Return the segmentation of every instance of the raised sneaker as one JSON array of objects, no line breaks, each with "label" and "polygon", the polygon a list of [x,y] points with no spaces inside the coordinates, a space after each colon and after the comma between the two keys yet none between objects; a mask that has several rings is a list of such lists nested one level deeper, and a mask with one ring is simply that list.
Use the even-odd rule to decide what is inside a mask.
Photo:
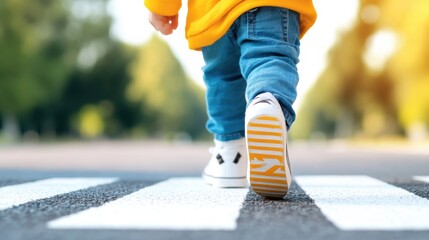
[{"label": "raised sneaker", "polygon": [[246,187],[248,186],[246,177],[247,171],[247,157],[245,140],[243,139],[223,142],[215,140],[215,147],[210,148],[210,152],[212,156],[207,166],[205,167],[202,175],[205,182],[216,187],[225,188],[231,188]]},{"label": "raised sneaker", "polygon": [[270,93],[264,93],[257,96],[249,105],[246,111],[245,126],[246,138],[246,142],[249,160],[248,175],[248,180],[253,191],[262,196],[269,198],[283,198],[288,192],[292,181],[290,165],[288,157],[287,144],[287,129],[284,116],[280,105],[275,97]]}]

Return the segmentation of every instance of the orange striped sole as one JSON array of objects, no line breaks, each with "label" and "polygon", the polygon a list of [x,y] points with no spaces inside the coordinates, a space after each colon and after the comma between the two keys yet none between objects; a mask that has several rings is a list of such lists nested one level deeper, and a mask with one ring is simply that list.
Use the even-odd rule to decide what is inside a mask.
[{"label": "orange striped sole", "polygon": [[247,126],[247,142],[250,164],[249,163],[250,183],[253,191],[262,196],[270,198],[282,198],[288,193],[288,185],[285,166],[285,139],[284,134],[286,133],[281,122],[275,117],[266,115],[262,115],[250,120]]}]

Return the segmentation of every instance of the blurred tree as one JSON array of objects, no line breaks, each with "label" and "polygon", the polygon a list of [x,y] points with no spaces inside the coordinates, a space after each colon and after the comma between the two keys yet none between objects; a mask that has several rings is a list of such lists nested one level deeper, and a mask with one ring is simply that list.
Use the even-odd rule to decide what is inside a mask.
[{"label": "blurred tree", "polygon": [[[109,35],[111,19],[107,11],[108,0],[70,0],[52,1],[36,0],[31,2],[7,0],[0,3],[0,37],[0,50],[2,54],[0,58],[0,115],[3,116],[6,128],[11,129],[17,134],[20,130],[16,123],[18,119],[22,124],[22,131],[35,130],[45,135],[50,134],[69,132],[73,116],[77,116],[80,110],[85,104],[83,100],[102,102],[101,95],[117,99],[126,86],[127,66],[131,58],[131,54],[122,48],[120,43],[113,41]],[[112,85],[112,78],[123,85],[114,84],[109,87],[115,91],[98,91],[104,87],[103,80]],[[92,95],[89,99],[85,97],[88,90],[92,91],[86,95]],[[89,85],[89,90],[83,89]],[[110,129],[108,124],[106,131]],[[76,87],[77,84],[83,88]]]},{"label": "blurred tree", "polygon": [[141,105],[131,103],[126,97],[126,89],[131,80],[128,70],[130,64],[134,58],[132,52],[136,49],[126,47],[116,41],[111,41],[104,55],[89,69],[83,68],[77,68],[73,71],[61,97],[60,101],[55,103],[50,109],[55,109],[55,115],[58,120],[56,131],[61,134],[69,134],[71,129],[75,134],[81,132],[79,122],[82,115],[90,103],[91,109],[97,109],[96,113],[101,114],[104,127],[102,133],[107,136],[112,137],[119,137],[126,134],[126,130],[131,128],[140,122],[143,114],[140,110]]},{"label": "blurred tree", "polygon": [[29,132],[32,137],[38,133],[44,136],[82,136],[91,138],[100,136],[117,137],[128,136],[134,132],[145,133],[152,135],[165,134],[179,135],[184,132],[194,138],[202,137],[206,132],[204,128],[205,112],[203,91],[185,76],[182,68],[165,43],[156,37],[145,46],[138,48],[127,46],[110,38],[111,18],[107,11],[108,0],[63,0],[59,1],[47,0],[36,0],[29,2],[18,0],[6,0],[0,3],[0,126],[17,136],[22,132]]},{"label": "blurred tree", "polygon": [[429,32],[424,30],[429,28],[429,8],[426,0],[418,0],[410,2],[382,0],[361,0],[361,5],[355,25],[340,37],[338,42],[332,49],[329,56],[329,64],[307,97],[298,116],[299,120],[295,126],[294,137],[309,138],[313,132],[321,132],[329,137],[347,137],[361,135],[373,137],[386,135],[407,133],[409,138],[422,140],[428,137],[429,115],[429,48],[428,42]]},{"label": "blurred tree", "polygon": [[71,60],[68,56],[67,41],[68,12],[63,1],[47,0],[42,1],[2,0],[0,4],[0,112],[4,119],[4,127],[12,130],[12,134],[16,134],[18,130],[17,121],[17,115],[27,111],[42,103],[58,97],[61,89],[65,82],[65,78],[71,66]]},{"label": "blurred tree", "polygon": [[131,67],[131,72],[133,79],[127,91],[130,100],[136,102],[141,103],[148,119],[148,130],[150,134],[154,135],[178,134],[176,133],[184,132],[188,134],[193,138],[199,137],[205,133],[204,124],[206,117],[204,103],[204,96],[203,91],[187,78],[180,64],[166,43],[154,35],[146,45],[139,50],[136,61]]},{"label": "blurred tree", "polygon": [[427,43],[429,38],[429,9],[428,2],[423,0],[417,0],[412,2],[394,1],[384,1],[382,7],[385,12],[380,21],[380,28],[387,28],[392,29],[397,33],[399,40],[399,45],[396,54],[393,55],[391,60],[387,63],[386,70],[395,84],[395,102],[397,107],[399,123],[403,126],[410,138],[424,138],[427,134],[429,123],[429,44]]},{"label": "blurred tree", "polygon": [[364,47],[365,40],[371,30],[364,26],[362,22],[357,21],[354,28],[344,33],[340,36],[338,41],[329,52],[327,67],[309,92],[304,102],[293,130],[292,131],[294,137],[298,138],[321,137],[342,137],[351,135],[354,131],[358,116],[356,111],[359,104],[360,97],[365,87],[362,81],[365,74],[365,68],[361,57]]}]

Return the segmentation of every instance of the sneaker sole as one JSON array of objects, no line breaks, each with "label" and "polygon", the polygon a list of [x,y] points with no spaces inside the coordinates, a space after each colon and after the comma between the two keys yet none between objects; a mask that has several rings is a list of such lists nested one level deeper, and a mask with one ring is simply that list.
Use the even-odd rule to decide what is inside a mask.
[{"label": "sneaker sole", "polygon": [[270,115],[259,115],[249,120],[246,127],[246,140],[249,159],[249,168],[248,173],[250,185],[253,191],[262,196],[269,198],[283,198],[288,192],[291,177],[286,160],[287,162],[286,135],[286,128],[284,123],[274,116]]},{"label": "sneaker sole", "polygon": [[247,178],[245,177],[228,178],[224,178],[214,177],[203,173],[202,176],[204,180],[206,183],[215,187],[222,188],[241,188],[248,187]]}]

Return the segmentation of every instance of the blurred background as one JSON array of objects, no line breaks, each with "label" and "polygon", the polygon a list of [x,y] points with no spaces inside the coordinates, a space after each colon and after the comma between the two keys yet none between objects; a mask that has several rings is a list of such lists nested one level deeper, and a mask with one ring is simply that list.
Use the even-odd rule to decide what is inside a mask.
[{"label": "blurred background", "polygon": [[[200,53],[188,50],[184,35],[185,7],[180,12],[182,26],[171,36],[162,36],[154,32],[147,20],[147,12],[141,0],[1,0],[0,8],[0,145],[115,139],[153,139],[165,141],[204,141],[212,139],[205,130],[206,113],[201,70],[203,64]],[[425,0],[404,1],[398,0],[313,0],[319,15],[317,23],[302,40],[299,95],[295,107],[299,115],[291,133],[292,140],[322,140],[341,139],[359,141],[372,141],[427,142],[429,122],[429,26],[429,6]]]}]

